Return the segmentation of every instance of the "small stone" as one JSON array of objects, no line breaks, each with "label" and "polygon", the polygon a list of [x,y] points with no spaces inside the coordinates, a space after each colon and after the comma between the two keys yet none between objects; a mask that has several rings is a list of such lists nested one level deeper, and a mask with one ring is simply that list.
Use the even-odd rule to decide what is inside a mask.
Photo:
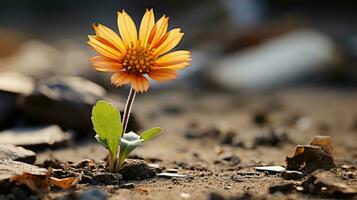
[{"label": "small stone", "polygon": [[158,177],[169,178],[184,178],[188,176],[176,173],[171,173],[163,172],[165,173],[161,173],[157,174]]},{"label": "small stone", "polygon": [[295,184],[293,183],[283,183],[281,184],[277,184],[269,187],[269,193],[273,193],[277,192],[288,193],[292,192],[295,188]]},{"label": "small stone", "polygon": [[85,159],[83,160],[78,162],[72,165],[72,167],[77,168],[82,168],[87,167],[92,168],[90,167],[95,166],[95,164],[93,160],[89,159]]},{"label": "small stone", "polygon": [[36,159],[36,155],[34,152],[23,148],[8,144],[0,144],[0,160],[4,160],[6,159],[23,162],[30,164],[32,164],[34,163]]},{"label": "small stone", "polygon": [[302,172],[290,170],[286,170],[284,171],[283,171],[281,175],[284,179],[289,180],[298,180],[303,178],[304,176],[304,174]]},{"label": "small stone", "polygon": [[111,173],[105,172],[98,172],[100,173],[95,173],[93,176],[93,181],[100,182],[98,183],[111,184],[119,184],[122,178],[120,174]]},{"label": "small stone", "polygon": [[225,191],[226,190],[229,190],[233,188],[230,186],[224,186]]},{"label": "small stone", "polygon": [[230,166],[234,166],[238,165],[241,161],[240,158],[231,152],[227,152],[220,154],[218,160],[217,159],[215,163],[220,163],[229,164]]},{"label": "small stone", "polygon": [[166,172],[171,173],[177,173],[179,171],[177,169],[171,168],[172,169],[167,169]]},{"label": "small stone", "polygon": [[181,192],[180,195],[183,199],[187,199],[190,198],[190,194],[189,193]]},{"label": "small stone", "polygon": [[135,188],[135,184],[133,183],[126,183],[121,185],[120,184],[120,188],[131,189]]},{"label": "small stone", "polygon": [[244,176],[236,174],[233,174],[231,177],[232,180],[238,182],[245,182],[246,180]]},{"label": "small stone", "polygon": [[50,126],[43,126],[24,128],[16,128],[10,129],[0,132],[0,140],[2,144],[9,144],[21,146],[30,149],[37,149],[52,148],[66,144],[67,142],[71,140],[72,136],[69,132],[64,132],[56,125],[52,125]]},{"label": "small stone", "polygon": [[155,168],[150,167],[146,162],[142,160],[132,159],[126,159],[126,160],[120,172],[121,172],[122,175],[124,180],[137,180],[149,178],[152,178],[156,176],[156,172]]},{"label": "small stone", "polygon": [[297,186],[296,189],[298,192],[301,192],[305,189],[301,186]]},{"label": "small stone", "polygon": [[272,173],[280,173],[286,170],[284,169],[286,168],[279,166],[264,166],[262,167],[255,167],[255,170],[260,171],[264,171]]}]

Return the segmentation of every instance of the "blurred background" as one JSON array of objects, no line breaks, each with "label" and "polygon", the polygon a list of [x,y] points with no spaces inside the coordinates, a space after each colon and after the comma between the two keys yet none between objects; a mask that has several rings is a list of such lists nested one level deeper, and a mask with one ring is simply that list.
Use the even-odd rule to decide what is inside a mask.
[{"label": "blurred background", "polygon": [[[231,98],[251,94],[270,94],[285,88],[328,88],[334,91],[347,90],[355,94],[357,83],[357,1],[267,0],[217,0],[195,1],[188,0],[172,1],[157,0],[153,1],[132,0],[128,1],[114,0],[99,1],[89,0],[72,1],[68,0],[56,1],[34,0],[22,1],[2,0],[0,8],[0,76],[1,103],[0,108],[0,124],[2,128],[26,125],[29,121],[55,123],[65,128],[73,128],[79,132],[88,130],[76,127],[73,121],[80,120],[71,118],[71,113],[83,111],[84,120],[89,124],[90,109],[94,102],[109,93],[113,96],[127,94],[128,88],[115,89],[110,83],[109,74],[94,71],[87,60],[96,53],[86,45],[87,34],[93,34],[91,24],[95,22],[104,24],[117,31],[116,11],[124,9],[139,23],[146,8],[154,8],[156,20],[164,14],[170,17],[170,28],[181,26],[185,34],[183,41],[177,49],[188,49],[192,51],[192,66],[181,72],[178,80],[161,84],[152,83],[150,91],[144,95],[160,95],[163,89],[173,88],[184,95],[226,93]],[[71,110],[64,117],[59,114],[64,110]],[[63,103],[62,107],[53,106],[58,102]],[[67,116],[72,119],[58,120]],[[84,110],[79,106],[88,106]]]}]

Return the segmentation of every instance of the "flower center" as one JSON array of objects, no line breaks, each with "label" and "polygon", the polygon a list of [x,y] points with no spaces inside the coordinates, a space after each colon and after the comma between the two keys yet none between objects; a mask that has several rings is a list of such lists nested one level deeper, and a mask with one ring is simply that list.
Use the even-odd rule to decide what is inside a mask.
[{"label": "flower center", "polygon": [[151,47],[146,47],[139,44],[141,43],[137,43],[137,45],[133,45],[133,44],[128,48],[126,54],[123,58],[123,65],[125,69],[129,72],[135,73],[138,74],[144,74],[149,73],[151,65],[152,66],[153,65],[156,58],[153,54],[154,49]]}]

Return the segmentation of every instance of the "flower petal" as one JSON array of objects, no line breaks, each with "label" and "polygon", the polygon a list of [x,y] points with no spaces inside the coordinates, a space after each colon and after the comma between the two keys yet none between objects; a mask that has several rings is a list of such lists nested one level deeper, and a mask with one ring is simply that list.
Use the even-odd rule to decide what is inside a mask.
[{"label": "flower petal", "polygon": [[138,79],[138,84],[140,85],[141,91],[142,92],[146,92],[149,88],[149,83],[147,79],[148,78],[146,78],[143,76],[139,76]]},{"label": "flower petal", "polygon": [[155,70],[159,69],[163,69],[176,70],[180,70],[185,68],[191,64],[187,62],[185,62],[183,63],[175,64],[163,66],[155,66],[151,68]]},{"label": "flower petal", "polygon": [[108,58],[104,56],[95,56],[90,59],[90,61],[96,70],[104,72],[115,72],[120,71],[123,69],[123,65],[122,64],[118,62],[118,60]]},{"label": "flower petal", "polygon": [[155,24],[155,20],[154,16],[153,9],[150,10],[146,10],[146,12],[142,19],[139,31],[139,38],[143,45],[147,46],[148,41],[151,31]]},{"label": "flower petal", "polygon": [[118,58],[122,55],[119,51],[112,47],[104,40],[95,36],[91,35],[88,36],[89,40],[87,43],[96,51],[101,54],[109,58],[116,59],[120,59]]},{"label": "flower petal", "polygon": [[126,52],[125,47],[125,46],[122,40],[114,31],[107,27],[103,25],[99,24],[93,24],[93,27],[97,35],[98,36],[106,40],[114,45],[120,52],[124,54]]},{"label": "flower petal", "polygon": [[169,18],[164,15],[159,19],[152,29],[148,40],[148,44],[151,44],[152,46],[156,46],[156,45],[160,40],[166,33],[168,28],[168,22]]},{"label": "flower petal", "polygon": [[137,30],[134,22],[130,16],[123,10],[122,12],[118,12],[118,16],[117,21],[118,27],[121,37],[126,45],[129,46],[132,44],[135,44],[137,41]]},{"label": "flower petal", "polygon": [[157,47],[153,53],[155,55],[161,55],[169,51],[175,47],[181,40],[184,34],[184,33],[179,32],[182,30],[178,28],[175,28],[168,33],[167,38],[161,45]]},{"label": "flower petal", "polygon": [[118,86],[122,86],[122,85],[130,83],[130,77],[131,73],[130,75],[129,73],[124,71],[122,71],[114,73],[111,77],[111,81],[113,85]]},{"label": "flower petal", "polygon": [[187,62],[187,63],[191,60],[191,56],[189,51],[183,50],[179,50],[181,51],[175,51],[167,54],[159,58],[155,61],[155,64],[159,66],[163,66],[174,65]]},{"label": "flower petal", "polygon": [[176,79],[177,75],[176,71],[175,70],[163,69],[154,69],[156,70],[152,70],[147,74],[153,79],[159,81],[164,81]]}]

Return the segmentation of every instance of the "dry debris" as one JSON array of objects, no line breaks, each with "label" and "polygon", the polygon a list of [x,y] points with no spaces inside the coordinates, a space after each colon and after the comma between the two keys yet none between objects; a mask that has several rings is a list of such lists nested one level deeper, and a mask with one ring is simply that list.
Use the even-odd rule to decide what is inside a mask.
[{"label": "dry debris", "polygon": [[344,183],[341,179],[331,172],[327,171],[321,171],[319,170],[310,175],[310,177],[305,181],[303,183],[304,192],[309,192],[307,193],[322,195],[327,197],[342,198],[348,198],[357,195],[357,191],[353,188]]},{"label": "dry debris", "polygon": [[330,136],[316,136],[312,141],[310,145],[298,145],[295,150],[294,157],[286,157],[287,167],[288,170],[292,170],[303,171],[308,174],[318,169],[330,170],[336,166],[332,154],[333,147]]}]

